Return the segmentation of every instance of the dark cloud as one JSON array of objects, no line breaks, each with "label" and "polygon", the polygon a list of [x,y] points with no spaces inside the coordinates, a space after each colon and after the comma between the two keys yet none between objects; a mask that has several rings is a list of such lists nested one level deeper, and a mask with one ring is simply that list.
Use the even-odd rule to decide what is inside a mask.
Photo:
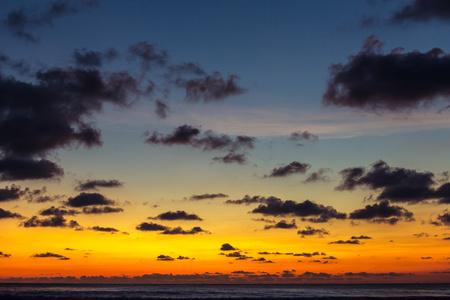
[{"label": "dark cloud", "polygon": [[215,194],[203,194],[193,195],[188,199],[193,200],[203,200],[208,199],[223,198],[228,197],[228,195],[221,193],[217,193]]},{"label": "dark cloud", "polygon": [[432,257],[428,257],[430,256],[426,257],[421,257],[422,260],[427,260],[432,259]]},{"label": "dark cloud", "polygon": [[0,208],[0,219],[12,218],[16,218],[20,219],[24,218],[23,216],[17,213],[14,213],[10,211]]},{"label": "dark cloud", "polygon": [[326,257],[322,257],[322,259],[336,260],[337,258],[333,256],[330,256]]},{"label": "dark cloud", "polygon": [[136,226],[136,229],[142,231],[162,231],[167,230],[170,228],[159,224],[158,224],[150,222],[151,223],[144,222]]},{"label": "dark cloud", "polygon": [[103,227],[95,226],[88,229],[90,229],[90,230],[102,232],[116,233],[120,231],[116,229],[111,227]]},{"label": "dark cloud", "polygon": [[323,228],[314,228],[310,226],[307,226],[304,230],[300,230],[296,233],[302,236],[301,237],[317,235],[320,237],[323,237],[323,235],[328,235],[329,233],[330,232]]},{"label": "dark cloud", "polygon": [[318,140],[318,136],[307,131],[297,131],[290,134],[289,140],[296,142],[298,146],[302,146],[304,145],[299,142],[304,141],[313,141]]},{"label": "dark cloud", "polygon": [[423,232],[418,234],[413,234],[414,237],[419,238],[425,237],[429,237],[429,234]]},{"label": "dark cloud", "polygon": [[430,172],[421,172],[411,169],[396,167],[391,167],[385,162],[381,160],[372,164],[372,168],[368,171],[363,167],[348,168],[341,171],[342,180],[340,184],[336,189],[339,190],[352,190],[359,186],[363,187],[367,187],[373,190],[381,190],[381,193],[378,195],[377,200],[389,200],[393,202],[407,202],[412,204],[432,199],[438,199],[441,204],[450,203],[450,183],[445,183],[436,189],[432,187],[436,183],[434,179],[434,174]]},{"label": "dark cloud", "polygon": [[125,211],[121,208],[115,207],[106,206],[98,207],[93,206],[95,207],[83,207],[82,212],[85,214],[96,214],[115,213],[121,212]]},{"label": "dark cloud", "polygon": [[148,131],[145,135],[150,136],[146,139],[146,143],[153,144],[161,144],[169,146],[176,145],[189,145],[196,146],[197,144],[195,137],[199,135],[201,131],[197,128],[185,124],[174,129],[172,133],[165,136],[155,131],[151,135]]},{"label": "dark cloud", "polygon": [[58,258],[60,260],[69,260],[70,258],[64,256],[59,254],[48,252],[44,253],[38,253],[31,256],[33,258]]},{"label": "dark cloud", "polygon": [[266,199],[266,204],[261,204],[251,212],[254,213],[260,213],[265,215],[280,216],[285,216],[289,215],[302,217],[319,216],[315,218],[301,218],[305,221],[316,222],[327,222],[333,218],[338,219],[346,219],[346,214],[338,212],[334,207],[317,204],[309,200],[299,203],[291,200],[283,201],[280,199],[273,197],[268,201]]},{"label": "dark cloud", "polygon": [[66,197],[59,195],[46,195],[47,191],[46,187],[45,186],[41,189],[37,189],[31,190],[27,188],[28,189],[25,189],[26,193],[25,198],[29,203],[40,203],[51,202],[59,200],[61,200]]},{"label": "dark cloud", "polygon": [[79,191],[93,190],[97,190],[98,187],[105,187],[107,188],[122,187],[124,183],[117,180],[87,180],[83,182],[81,181],[80,181],[75,189]]},{"label": "dark cloud", "polygon": [[41,210],[39,213],[39,215],[44,216],[61,216],[68,215],[73,216],[79,213],[78,211],[70,209],[61,208],[57,208],[53,206],[49,207],[51,208]]},{"label": "dark cloud", "polygon": [[436,99],[441,97],[449,99],[450,91],[447,79],[450,75],[450,56],[440,49],[436,48],[424,53],[417,51],[402,54],[398,48],[387,54],[381,53],[382,42],[378,41],[375,36],[370,36],[364,43],[361,51],[356,55],[350,56],[348,64],[335,64],[330,67],[330,76],[327,89],[323,96],[323,104],[347,107],[370,111],[400,111],[407,110],[421,106],[432,104]]},{"label": "dark cloud", "polygon": [[436,221],[431,221],[430,223],[437,226],[445,225],[446,226],[450,226],[450,211],[447,209],[445,209],[442,214],[438,215],[436,219]]},{"label": "dark cloud", "polygon": [[244,260],[253,259],[253,257],[249,256],[246,255],[240,252],[236,251],[235,252],[231,252],[226,254],[222,253],[221,254],[221,255],[225,255],[226,257],[235,258],[237,260]]},{"label": "dark cloud", "polygon": [[106,51],[102,52],[93,51],[89,51],[84,48],[81,50],[76,49],[73,53],[73,57],[76,65],[86,67],[100,67],[106,62],[110,62],[119,56],[119,52],[115,49],[111,48]]},{"label": "dark cloud", "polygon": [[21,190],[20,186],[17,186],[13,184],[11,187],[6,186],[4,189],[0,189],[0,202],[4,202],[8,201],[19,200],[21,196],[25,195],[26,192],[22,190]]},{"label": "dark cloud", "polygon": [[35,227],[53,227],[70,228],[81,229],[81,227],[78,223],[77,221],[73,220],[68,221],[61,215],[56,215],[49,218],[44,219],[40,219],[36,216],[34,216],[29,219],[21,224],[22,226],[26,228]]},{"label": "dark cloud", "polygon": [[353,236],[349,239],[354,240],[367,239],[371,239],[373,238],[368,236],[362,235],[358,236]]},{"label": "dark cloud", "polygon": [[173,258],[169,256],[163,255],[159,255],[157,258],[158,261],[174,261],[174,258]]},{"label": "dark cloud", "polygon": [[96,205],[113,205],[116,203],[115,202],[106,198],[102,195],[98,193],[87,193],[83,192],[78,195],[74,197],[70,197],[67,202],[66,204],[72,207],[80,207]]},{"label": "dark cloud", "polygon": [[247,90],[241,87],[237,84],[238,76],[233,74],[224,79],[221,73],[217,72],[212,73],[214,74],[199,78],[185,80],[180,78],[176,80],[176,85],[185,88],[186,94],[186,99],[193,102],[197,102],[203,100],[204,102],[219,101],[231,96],[239,95],[245,93]]},{"label": "dark cloud", "polygon": [[184,211],[181,211],[179,210],[175,212],[170,211],[163,213],[160,214],[156,217],[150,219],[170,220],[196,220],[200,221],[204,220],[197,215],[195,214],[190,214]]},{"label": "dark cloud", "polygon": [[409,4],[402,7],[402,8],[395,12],[390,21],[394,23],[415,22],[428,22],[434,19],[448,21],[450,20],[450,3],[445,0],[414,0]]},{"label": "dark cloud", "polygon": [[338,240],[338,241],[329,242],[328,244],[350,244],[357,245],[361,244],[359,240],[345,240],[347,241],[342,240]]},{"label": "dark cloud", "polygon": [[285,177],[290,175],[299,174],[303,174],[311,167],[309,164],[305,163],[301,163],[297,161],[294,161],[287,165],[278,168],[274,168],[269,175],[265,175],[264,178],[271,177]]},{"label": "dark cloud", "polygon": [[38,12],[34,10],[26,10],[23,8],[9,12],[4,23],[13,35],[26,41],[36,43],[41,39],[32,33],[36,28],[47,26],[52,27],[54,19],[67,15],[77,13],[83,8],[95,6],[98,1],[77,1],[57,0],[55,1],[51,1],[47,3],[45,10]]},{"label": "dark cloud", "polygon": [[379,203],[365,206],[365,208],[356,210],[349,214],[349,219],[356,220],[364,220],[375,223],[386,223],[394,225],[400,220],[410,221],[414,221],[413,214],[404,208],[399,206],[391,206],[388,200],[384,200]]},{"label": "dark cloud", "polygon": [[325,174],[331,172],[332,172],[332,170],[328,168],[320,168],[318,171],[310,173],[307,178],[303,181],[301,182],[306,183],[311,183],[320,181],[327,182],[329,181],[329,177]]},{"label": "dark cloud", "polygon": [[160,100],[156,100],[155,104],[156,104],[155,112],[158,117],[162,119],[164,119],[167,117],[167,113],[170,111],[169,108],[168,104]]},{"label": "dark cloud", "polygon": [[281,221],[273,225],[266,225],[264,228],[264,230],[273,229],[290,229],[297,228],[296,223],[295,225],[295,220],[292,220],[292,223],[288,223],[284,220],[281,220]]},{"label": "dark cloud", "polygon": [[190,258],[185,256],[181,256],[181,255],[177,257],[177,260],[189,260]]},{"label": "dark cloud", "polygon": [[128,50],[130,60],[138,59],[141,64],[142,70],[149,70],[156,66],[160,67],[164,66],[167,62],[169,57],[165,50],[157,50],[156,45],[150,44],[146,41],[142,41],[130,46]]},{"label": "dark cloud", "polygon": [[0,258],[7,258],[11,257],[11,254],[4,253],[0,251]]},{"label": "dark cloud", "polygon": [[242,199],[232,200],[228,200],[224,202],[227,204],[245,204],[247,205],[255,203],[266,203],[266,201],[270,202],[271,200],[271,198],[274,201],[279,198],[274,197],[270,196],[272,197],[267,198],[260,196],[256,196],[250,197],[249,195],[245,195]]},{"label": "dark cloud", "polygon": [[229,152],[227,155],[223,156],[214,157],[213,160],[213,161],[217,162],[221,162],[227,164],[236,163],[241,165],[247,163],[247,158],[246,154],[242,153],[241,154],[237,154],[233,152]]},{"label": "dark cloud", "polygon": [[173,228],[168,228],[161,232],[161,234],[170,235],[189,235],[202,234],[202,233],[206,234],[210,234],[210,232],[205,230],[200,227],[193,227],[193,228],[189,230],[185,230],[180,227],[177,227]]},{"label": "dark cloud", "polygon": [[[54,163],[46,159],[42,159],[38,160],[33,159],[10,157],[5,157],[0,160],[0,180],[3,181],[29,180],[44,179],[55,179],[60,177],[64,175],[64,171],[61,167]],[[0,120],[0,132],[2,126]]]},{"label": "dark cloud", "polygon": [[233,251],[238,250],[238,249],[230,245],[229,243],[226,243],[222,245],[220,249],[222,251]]}]

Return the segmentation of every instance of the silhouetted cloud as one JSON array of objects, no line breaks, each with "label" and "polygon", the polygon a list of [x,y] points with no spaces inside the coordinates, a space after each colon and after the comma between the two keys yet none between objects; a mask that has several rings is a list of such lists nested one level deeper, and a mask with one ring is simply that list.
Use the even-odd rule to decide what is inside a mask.
[{"label": "silhouetted cloud", "polygon": [[154,223],[150,222],[151,223],[143,222],[135,227],[137,228],[135,229],[142,231],[161,231],[168,230],[169,228],[169,227]]},{"label": "silhouetted cloud", "polygon": [[177,260],[190,260],[190,258],[188,257],[179,255],[177,258]]},{"label": "silhouetted cloud", "polygon": [[78,195],[74,197],[70,197],[66,203],[68,205],[72,207],[79,207],[97,205],[113,205],[116,203],[115,202],[106,198],[102,195],[98,193],[87,193],[83,192]]},{"label": "silhouetted cloud", "polygon": [[428,256],[426,257],[421,257],[422,260],[428,260],[433,258],[429,256]]},{"label": "silhouetted cloud", "polygon": [[49,207],[51,208],[41,210],[39,213],[39,215],[44,216],[61,216],[68,215],[73,216],[79,213],[78,211],[70,209],[61,208],[57,208],[53,206]]},{"label": "silhouetted cloud", "polygon": [[30,9],[26,10],[23,8],[9,12],[7,18],[4,22],[6,26],[14,36],[36,44],[41,39],[32,33],[32,31],[40,27],[49,26],[50,28],[53,24],[54,19],[67,15],[79,12],[81,8],[95,6],[98,2],[93,0],[85,1],[74,1],[56,0],[47,2],[45,10],[39,12]]},{"label": "silhouetted cloud", "polygon": [[361,244],[359,240],[345,240],[347,241],[342,240],[338,240],[338,241],[329,242],[328,244],[350,244],[357,245]]},{"label": "silhouetted cloud", "polygon": [[11,254],[4,253],[0,251],[0,258],[7,258],[11,257]]},{"label": "silhouetted cloud", "polygon": [[442,214],[439,214],[436,219],[436,221],[431,221],[430,223],[437,226],[445,225],[446,226],[450,226],[450,211],[447,209],[445,209]]},{"label": "silhouetted cloud", "polygon": [[273,229],[288,229],[297,228],[296,223],[295,225],[295,220],[292,220],[292,223],[288,223],[284,220],[281,220],[281,221],[273,225],[266,225],[264,228],[264,230]]},{"label": "silhouetted cloud", "polygon": [[101,232],[116,233],[120,231],[116,229],[111,227],[106,227],[94,226],[88,229]]},{"label": "silhouetted cloud", "polygon": [[159,214],[158,216],[154,218],[149,218],[151,219],[170,220],[196,220],[200,221],[204,220],[197,215],[195,214],[190,214],[184,211],[181,211],[179,210],[175,212],[170,211],[163,213]]},{"label": "silhouetted cloud", "polygon": [[158,261],[174,261],[174,258],[171,257],[166,255],[159,255],[157,258]]},{"label": "silhouetted cloud", "polygon": [[130,46],[128,50],[130,60],[139,60],[140,63],[143,70],[149,70],[152,68],[157,66],[160,67],[164,66],[167,62],[169,57],[165,50],[157,50],[156,45],[150,44],[146,41],[142,41]]},{"label": "silhouetted cloud", "polygon": [[230,258],[235,258],[237,260],[246,260],[254,258],[252,257],[242,253],[239,251],[234,251],[236,252],[224,253],[220,253],[220,255],[223,255]]},{"label": "silhouetted cloud", "polygon": [[217,193],[215,194],[203,194],[193,195],[188,199],[193,200],[201,200],[210,199],[223,198],[228,197],[228,195],[221,193]]},{"label": "silhouetted cloud", "polygon": [[218,156],[213,158],[212,160],[216,162],[221,162],[227,164],[236,163],[241,165],[246,163],[247,162],[247,158],[246,154],[242,153],[241,154],[237,154],[233,152],[229,152],[227,155],[223,156]]},{"label": "silhouetted cloud", "polygon": [[422,233],[417,234],[413,234],[414,237],[419,238],[425,237],[429,237],[429,234],[427,233],[422,232]]},{"label": "silhouetted cloud", "polygon": [[[0,160],[0,180],[3,181],[29,180],[42,179],[55,179],[64,175],[63,169],[55,163],[45,159],[36,160],[32,159],[11,157],[5,157]],[[0,133],[2,125],[0,120]]]},{"label": "silhouetted cloud", "polygon": [[201,67],[198,63],[190,62],[185,62],[180,64],[174,65],[168,67],[169,75],[177,75],[188,74],[197,75],[199,76],[206,75],[206,73]]},{"label": "silhouetted cloud", "polygon": [[450,3],[445,0],[414,0],[409,4],[405,5],[395,12],[390,21],[394,23],[417,22],[428,22],[434,19],[446,21],[450,21]]},{"label": "silhouetted cloud", "polygon": [[269,199],[271,200],[266,200],[266,204],[261,204],[251,212],[254,213],[260,213],[266,215],[281,216],[285,216],[289,215],[302,217],[319,216],[315,218],[302,218],[303,221],[318,222],[327,222],[333,218],[338,219],[346,219],[346,214],[338,212],[334,207],[317,204],[309,200],[299,203],[291,200],[283,201],[280,199],[274,197]]},{"label": "silhouetted cloud", "polygon": [[311,167],[309,164],[305,163],[301,163],[297,161],[294,161],[287,165],[278,168],[274,168],[269,175],[264,175],[265,178],[270,177],[284,177],[295,174],[303,174]]},{"label": "silhouetted cloud", "polygon": [[84,48],[81,50],[76,49],[73,53],[73,57],[76,65],[86,67],[101,67],[105,62],[109,62],[113,60],[119,56],[119,52],[115,49],[111,48],[103,52],[91,51]]},{"label": "silhouetted cloud", "polygon": [[329,177],[325,174],[331,172],[332,172],[332,170],[328,168],[321,168],[315,172],[310,173],[307,178],[303,181],[301,182],[306,183],[311,183],[320,181],[327,182],[329,181]]},{"label": "silhouetted cloud", "polygon": [[[232,200],[228,199],[230,200],[225,201],[226,204],[245,204],[247,205],[255,203],[266,203],[267,199],[272,199],[272,197],[275,202],[277,198],[272,196],[268,198],[260,196],[256,196],[250,197],[249,195],[245,195],[242,199]],[[272,200],[267,200],[270,201]]]},{"label": "silhouetted cloud", "polygon": [[368,171],[363,167],[348,168],[339,172],[342,177],[340,185],[336,187],[336,190],[352,190],[359,186],[367,187],[373,190],[381,189],[381,193],[377,196],[377,200],[389,200],[393,202],[401,202],[416,203],[431,199],[438,199],[441,204],[450,203],[450,183],[445,183],[436,189],[432,188],[435,183],[433,172],[421,172],[411,169],[395,167],[391,167],[385,162],[381,160],[372,164],[372,168]]},{"label": "silhouetted cloud", "polygon": [[168,235],[188,235],[203,234],[210,234],[210,232],[205,230],[200,227],[193,227],[193,228],[189,230],[185,230],[180,227],[177,227],[173,228],[168,228],[161,232],[161,234]]},{"label": "silhouetted cloud", "polygon": [[7,186],[3,189],[0,188],[0,202],[4,202],[8,201],[19,200],[21,196],[25,195],[26,191],[21,190],[20,186],[13,185],[10,187]]},{"label": "silhouetted cloud", "polygon": [[82,212],[85,214],[96,214],[115,213],[121,212],[125,211],[121,208],[115,207],[106,206],[98,207],[93,206],[95,207],[83,207]]},{"label": "silhouetted cloud", "polygon": [[372,35],[365,41],[361,50],[357,55],[350,56],[348,64],[335,64],[330,67],[330,76],[327,89],[323,96],[323,104],[348,107],[364,110],[381,112],[385,110],[396,111],[408,110],[417,107],[431,104],[438,98],[444,97],[448,100],[450,95],[447,79],[450,75],[450,56],[437,47],[423,54],[417,51],[402,54],[399,48],[392,50],[390,54],[385,54],[380,51],[383,44]]},{"label": "silhouetted cloud", "polygon": [[401,220],[410,221],[414,221],[413,214],[404,208],[399,206],[391,206],[388,200],[384,200],[379,203],[365,206],[365,208],[356,210],[349,214],[349,219],[356,220],[364,220],[375,223],[386,223],[394,225]]},{"label": "silhouetted cloud", "polygon": [[31,257],[34,258],[58,258],[60,260],[69,260],[70,258],[64,256],[59,254],[48,252],[44,253],[37,253],[32,255]]},{"label": "silhouetted cloud", "polygon": [[307,131],[297,131],[290,134],[289,140],[296,142],[298,146],[302,146],[304,145],[299,142],[303,141],[313,141],[318,140],[318,136]]},{"label": "silhouetted cloud", "polygon": [[59,201],[66,197],[65,196],[59,195],[45,195],[47,194],[47,190],[45,186],[44,187],[40,189],[36,189],[32,190],[28,188],[25,189],[26,193],[24,197],[29,203],[43,203],[48,202]]},{"label": "silhouetted cloud", "polygon": [[330,232],[323,228],[314,228],[310,226],[306,226],[306,227],[304,230],[300,230],[296,233],[302,236],[301,237],[316,235],[320,236],[318,237],[323,237],[323,235],[328,235],[329,233]]},{"label": "silhouetted cloud", "polygon": [[185,88],[186,94],[186,99],[190,101],[197,102],[201,100],[205,102],[215,101],[219,101],[229,97],[239,95],[245,93],[247,90],[241,87],[237,84],[238,76],[234,74],[228,76],[228,78],[224,78],[220,72],[213,72],[213,74],[205,76],[201,78],[187,79],[178,78],[175,82],[177,86]]},{"label": "silhouetted cloud", "polygon": [[87,181],[82,181],[78,182],[78,184],[75,189],[79,191],[93,190],[97,190],[98,187],[105,187],[107,188],[122,187],[124,183],[117,180],[85,180]]},{"label": "silhouetted cloud", "polygon": [[371,239],[373,238],[368,236],[362,235],[358,236],[353,236],[349,239],[354,240],[367,239]]},{"label": "silhouetted cloud", "polygon": [[40,219],[36,216],[34,216],[29,219],[20,225],[26,228],[35,227],[53,227],[70,228],[81,229],[81,227],[78,223],[77,221],[73,220],[68,221],[61,215],[56,215],[49,218],[44,219]]},{"label": "silhouetted cloud", "polygon": [[156,104],[155,112],[158,117],[162,119],[165,119],[167,116],[168,111],[169,113],[169,108],[168,104],[160,100],[156,100],[155,104]]},{"label": "silhouetted cloud", "polygon": [[223,243],[220,249],[222,251],[233,251],[238,250],[238,249],[232,246],[228,243],[225,243],[224,245]]},{"label": "silhouetted cloud", "polygon": [[24,218],[23,216],[17,213],[14,213],[10,211],[0,208],[0,219],[15,218],[21,219]]}]

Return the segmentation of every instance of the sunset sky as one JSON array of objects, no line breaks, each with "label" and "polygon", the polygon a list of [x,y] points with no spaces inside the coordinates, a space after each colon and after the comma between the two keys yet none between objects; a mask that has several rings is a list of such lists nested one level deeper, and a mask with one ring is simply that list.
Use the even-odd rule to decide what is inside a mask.
[{"label": "sunset sky", "polygon": [[390,1],[333,0],[277,1],[254,0],[240,1],[173,0],[169,1],[114,0],[46,1],[0,0],[0,181],[0,282],[238,283],[450,282],[450,114],[450,1],[440,0]]}]

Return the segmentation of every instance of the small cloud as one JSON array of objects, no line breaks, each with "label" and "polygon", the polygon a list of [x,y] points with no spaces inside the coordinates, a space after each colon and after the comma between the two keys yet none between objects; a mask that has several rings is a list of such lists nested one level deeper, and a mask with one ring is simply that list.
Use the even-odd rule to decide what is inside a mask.
[{"label": "small cloud", "polygon": [[345,240],[347,241],[342,240],[338,240],[338,241],[329,242],[328,244],[348,244],[359,245],[361,244],[359,240]]},{"label": "small cloud", "polygon": [[281,221],[273,225],[266,225],[264,228],[264,230],[273,229],[290,229],[297,228],[296,223],[295,225],[295,220],[292,220],[292,223],[288,224],[285,220],[281,220]]},{"label": "small cloud", "polygon": [[204,194],[192,195],[189,199],[194,201],[210,199],[223,198],[228,197],[228,195],[221,193],[217,193],[213,194]]},{"label": "small cloud", "polygon": [[119,232],[120,231],[116,229],[111,227],[103,227],[96,226],[89,228],[90,230],[102,232],[115,233]]},{"label": "small cloud", "polygon": [[354,240],[367,239],[371,239],[373,238],[368,236],[362,235],[358,236],[353,236],[349,239]]},{"label": "small cloud", "polygon": [[109,188],[122,187],[123,183],[117,180],[89,180],[82,182],[83,181],[78,182],[78,184],[75,189],[79,191],[94,190],[99,190],[96,188],[100,187]]},{"label": "small cloud", "polygon": [[290,135],[289,140],[290,140],[297,143],[298,146],[302,146],[304,145],[299,142],[306,141],[314,141],[318,140],[318,136],[307,131],[298,131],[294,132]]},{"label": "small cloud", "polygon": [[174,261],[174,258],[171,257],[166,255],[159,255],[157,258],[158,261]]},{"label": "small cloud", "polygon": [[163,231],[169,229],[168,227],[158,224],[150,222],[151,223],[144,222],[136,226],[136,229],[142,231]]},{"label": "small cloud", "polygon": [[161,232],[161,234],[168,235],[192,235],[204,233],[205,234],[210,234],[210,232],[205,230],[200,227],[193,227],[193,228],[189,230],[185,230],[180,227],[176,227],[174,228],[168,228]]},{"label": "small cloud", "polygon": [[33,258],[56,258],[60,260],[67,260],[71,259],[62,255],[49,252],[45,252],[47,253],[38,253],[31,256]]},{"label": "small cloud", "polygon": [[83,207],[83,208],[82,212],[85,214],[98,214],[115,213],[121,212],[125,211],[121,208],[107,206],[99,207],[94,206],[92,207]]},{"label": "small cloud", "polygon": [[116,203],[115,202],[106,198],[101,194],[97,193],[87,193],[83,192],[78,195],[74,197],[69,198],[66,204],[72,207],[79,207],[97,205],[113,205]]},{"label": "small cloud", "polygon": [[7,258],[11,257],[11,254],[4,253],[0,251],[0,258]]},{"label": "small cloud", "polygon": [[278,168],[274,168],[269,175],[264,175],[264,178],[273,177],[284,177],[296,174],[303,174],[311,167],[309,164],[305,163],[301,163],[297,161],[294,161],[287,165]]},{"label": "small cloud", "polygon": [[301,235],[302,238],[306,236],[310,236],[317,235],[320,237],[323,237],[323,235],[328,235],[329,233],[330,232],[323,228],[314,228],[310,226],[307,226],[304,230],[300,230],[296,233],[300,235]]},{"label": "small cloud", "polygon": [[149,218],[151,219],[170,220],[196,220],[200,221],[204,220],[197,215],[195,214],[190,214],[184,211],[181,211],[179,210],[175,212],[170,211],[163,213],[159,214],[158,216],[154,218]]},{"label": "small cloud", "polygon": [[233,251],[238,250],[238,249],[232,246],[228,243],[225,243],[224,245],[223,243],[220,249],[222,251]]}]

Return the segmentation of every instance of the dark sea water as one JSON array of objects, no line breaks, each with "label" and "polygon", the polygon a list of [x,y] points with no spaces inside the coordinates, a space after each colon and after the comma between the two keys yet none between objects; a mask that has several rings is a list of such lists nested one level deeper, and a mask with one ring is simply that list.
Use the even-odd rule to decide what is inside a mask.
[{"label": "dark sea water", "polygon": [[64,284],[0,284],[0,299],[7,299],[137,299],[405,299],[450,299],[450,284],[378,284],[330,285],[326,284],[318,285],[143,285],[128,285]]}]

